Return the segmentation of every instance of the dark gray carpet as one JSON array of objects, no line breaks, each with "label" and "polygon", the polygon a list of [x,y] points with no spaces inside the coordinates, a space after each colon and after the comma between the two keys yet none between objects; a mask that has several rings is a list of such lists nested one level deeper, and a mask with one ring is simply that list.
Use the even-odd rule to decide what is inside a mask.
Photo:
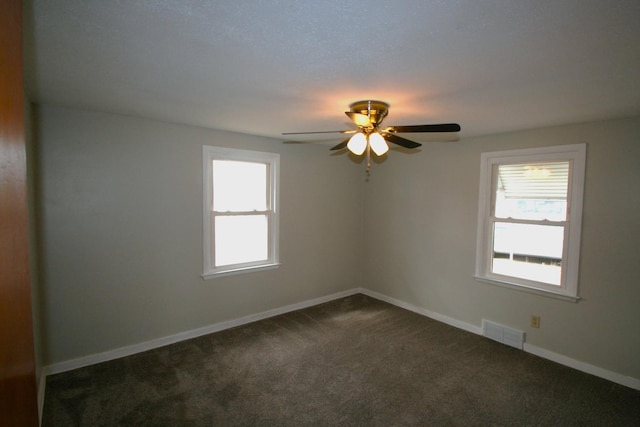
[{"label": "dark gray carpet", "polygon": [[363,295],[354,296],[128,357],[48,377],[43,420],[44,426],[357,426],[428,425],[441,426],[640,426],[640,392],[574,370],[446,325]]}]

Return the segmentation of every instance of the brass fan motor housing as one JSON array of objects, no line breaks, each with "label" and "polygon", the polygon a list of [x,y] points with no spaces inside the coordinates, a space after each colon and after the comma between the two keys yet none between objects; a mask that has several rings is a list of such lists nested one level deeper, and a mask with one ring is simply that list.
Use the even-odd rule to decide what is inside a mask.
[{"label": "brass fan motor housing", "polygon": [[389,110],[389,104],[382,101],[370,100],[364,100],[355,102],[349,105],[351,112],[365,115],[369,117],[371,123],[375,126],[379,125],[387,115]]}]

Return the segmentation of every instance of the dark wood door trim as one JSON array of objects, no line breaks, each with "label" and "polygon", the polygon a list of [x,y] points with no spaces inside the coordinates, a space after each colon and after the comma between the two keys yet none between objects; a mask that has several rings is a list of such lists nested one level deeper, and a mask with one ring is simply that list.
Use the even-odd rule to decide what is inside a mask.
[{"label": "dark wood door trim", "polygon": [[0,0],[0,62],[1,66],[0,79],[0,426],[38,426],[37,394],[29,274],[29,265],[26,155],[24,121],[24,101],[22,35],[22,0]]}]

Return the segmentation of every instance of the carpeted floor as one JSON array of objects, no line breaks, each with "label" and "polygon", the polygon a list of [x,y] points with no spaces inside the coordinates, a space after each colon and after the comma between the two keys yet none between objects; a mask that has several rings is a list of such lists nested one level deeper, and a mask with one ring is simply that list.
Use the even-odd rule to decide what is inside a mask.
[{"label": "carpeted floor", "polygon": [[353,296],[143,353],[48,377],[43,419],[43,426],[399,426],[640,426],[640,392],[577,371],[463,331],[363,295]]}]

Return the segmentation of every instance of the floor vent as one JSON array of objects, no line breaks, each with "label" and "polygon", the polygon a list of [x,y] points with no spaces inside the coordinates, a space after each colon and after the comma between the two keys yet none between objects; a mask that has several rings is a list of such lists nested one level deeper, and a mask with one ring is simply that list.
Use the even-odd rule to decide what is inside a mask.
[{"label": "floor vent", "polygon": [[513,329],[487,320],[483,319],[482,324],[483,335],[491,339],[516,348],[523,349],[524,338],[525,338],[524,332]]}]

